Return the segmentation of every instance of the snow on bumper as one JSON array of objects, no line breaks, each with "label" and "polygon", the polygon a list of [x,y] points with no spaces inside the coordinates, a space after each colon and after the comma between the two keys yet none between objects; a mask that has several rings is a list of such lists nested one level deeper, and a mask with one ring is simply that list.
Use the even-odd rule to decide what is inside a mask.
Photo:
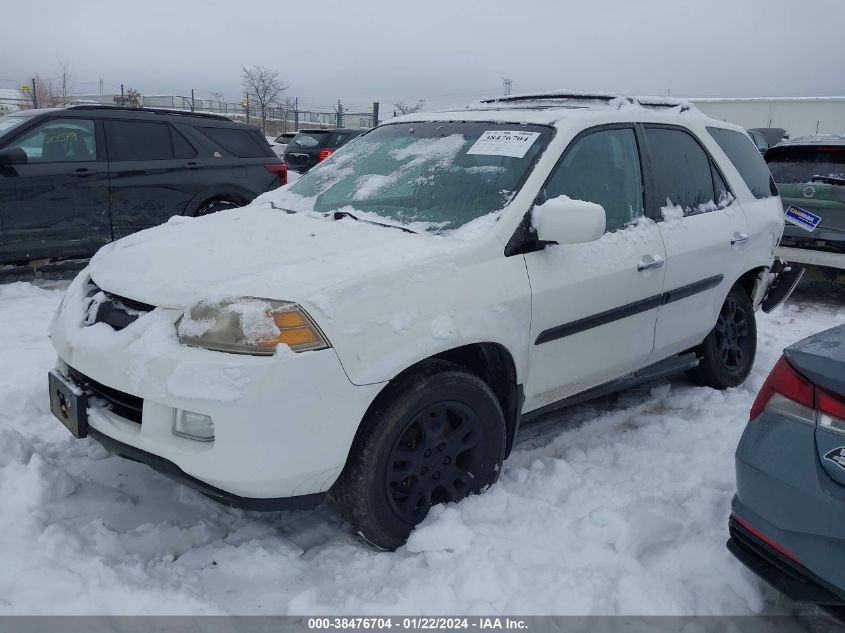
[{"label": "snow on bumper", "polygon": [[[67,366],[102,385],[143,399],[141,425],[99,407],[89,409],[89,426],[114,440],[170,461],[191,477],[239,497],[270,499],[311,494],[328,490],[342,469],[359,423],[381,385],[355,386],[349,381],[333,349],[263,357],[229,354],[182,346],[176,341],[174,324],[180,312],[158,308],[119,332],[102,323],[84,328],[77,318],[73,287],[51,326],[51,337],[59,358],[58,368],[67,374]],[[206,443],[173,435],[173,419],[176,408],[210,416],[214,424],[214,441]]]}]

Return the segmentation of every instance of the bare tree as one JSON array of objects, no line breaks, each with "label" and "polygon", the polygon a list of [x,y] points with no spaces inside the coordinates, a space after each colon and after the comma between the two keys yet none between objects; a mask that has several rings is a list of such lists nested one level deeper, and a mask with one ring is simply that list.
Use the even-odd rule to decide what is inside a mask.
[{"label": "bare tree", "polygon": [[117,106],[137,108],[141,106],[141,101],[142,95],[136,90],[132,88],[128,88],[123,95],[113,95],[113,101]]},{"label": "bare tree", "polygon": [[62,105],[67,105],[68,95],[72,93],[74,84],[72,68],[70,64],[63,60],[59,60],[59,71],[57,79],[59,85]]},{"label": "bare tree", "polygon": [[262,134],[266,134],[267,108],[278,104],[282,93],[288,88],[287,84],[279,78],[279,73],[263,66],[256,65],[250,68],[242,66],[242,85],[251,102],[257,104],[261,115]]},{"label": "bare tree", "polygon": [[396,110],[402,115],[415,113],[420,112],[423,108],[426,100],[418,100],[416,104],[412,105],[402,100],[393,103]]},{"label": "bare tree", "polygon": [[225,97],[223,92],[215,91],[211,91],[210,90],[209,95],[211,99],[219,102],[223,102]]}]

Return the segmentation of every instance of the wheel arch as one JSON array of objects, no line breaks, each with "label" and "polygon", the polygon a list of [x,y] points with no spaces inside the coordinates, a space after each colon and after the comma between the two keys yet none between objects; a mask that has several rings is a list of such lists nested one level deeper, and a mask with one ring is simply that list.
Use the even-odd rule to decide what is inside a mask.
[{"label": "wheel arch", "polygon": [[745,291],[756,310],[765,295],[766,287],[765,281],[767,272],[770,268],[763,266],[757,266],[745,272],[736,280],[734,285],[738,285]]},{"label": "wheel arch", "polygon": [[205,189],[193,197],[186,207],[183,214],[187,216],[193,216],[204,206],[213,202],[220,201],[231,202],[240,206],[248,204],[254,199],[255,195],[248,190],[238,186],[222,186]]},{"label": "wheel arch", "polygon": [[505,458],[510,454],[519,426],[524,398],[522,385],[518,384],[516,365],[512,354],[503,344],[491,342],[477,342],[441,351],[419,360],[399,372],[385,384],[367,408],[362,419],[358,421],[357,437],[363,422],[384,399],[395,396],[391,387],[400,377],[418,371],[426,364],[432,361],[446,361],[478,377],[488,384],[498,399],[504,415],[506,424],[506,443]]}]

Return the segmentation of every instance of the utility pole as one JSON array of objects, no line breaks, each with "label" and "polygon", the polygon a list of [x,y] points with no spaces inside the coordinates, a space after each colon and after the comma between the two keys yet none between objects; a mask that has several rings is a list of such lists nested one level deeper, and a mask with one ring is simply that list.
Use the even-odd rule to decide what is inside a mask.
[{"label": "utility pole", "polygon": [[246,124],[249,125],[250,121],[250,112],[249,95],[247,92],[242,102],[246,113]]},{"label": "utility pole", "polygon": [[125,107],[126,106],[126,102],[124,92],[124,84],[122,83],[120,87],[121,89],[121,107]]},{"label": "utility pole", "polygon": [[378,101],[374,101],[372,106],[373,118],[373,127],[378,126],[379,122],[379,107],[380,105]]},{"label": "utility pole", "polygon": [[102,95],[103,95],[103,79],[101,78],[99,78],[99,94]]},{"label": "utility pole", "polygon": [[32,80],[32,85],[33,103],[34,109],[38,109],[37,90],[37,86],[35,81],[35,77],[33,77]]},{"label": "utility pole", "polygon": [[502,79],[504,91],[504,96],[509,96],[512,91],[512,80],[504,76]]},{"label": "utility pole", "polygon": [[298,96],[294,101],[294,131],[297,132],[299,131],[299,115],[298,100]]},{"label": "utility pole", "polygon": [[195,111],[195,103],[194,105],[195,98],[194,89],[191,89],[191,103],[190,108],[192,113],[193,112]]},{"label": "utility pole", "polygon": [[343,127],[343,107],[340,99],[338,99],[336,113],[337,114],[336,121],[336,127]]}]

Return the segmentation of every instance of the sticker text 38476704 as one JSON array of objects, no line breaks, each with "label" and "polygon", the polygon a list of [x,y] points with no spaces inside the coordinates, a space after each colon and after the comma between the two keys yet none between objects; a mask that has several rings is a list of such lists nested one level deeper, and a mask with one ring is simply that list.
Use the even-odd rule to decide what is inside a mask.
[{"label": "sticker text 38476704", "polygon": [[504,130],[489,130],[484,132],[467,152],[468,155],[480,155],[503,156],[523,158],[540,134],[536,132]]}]

